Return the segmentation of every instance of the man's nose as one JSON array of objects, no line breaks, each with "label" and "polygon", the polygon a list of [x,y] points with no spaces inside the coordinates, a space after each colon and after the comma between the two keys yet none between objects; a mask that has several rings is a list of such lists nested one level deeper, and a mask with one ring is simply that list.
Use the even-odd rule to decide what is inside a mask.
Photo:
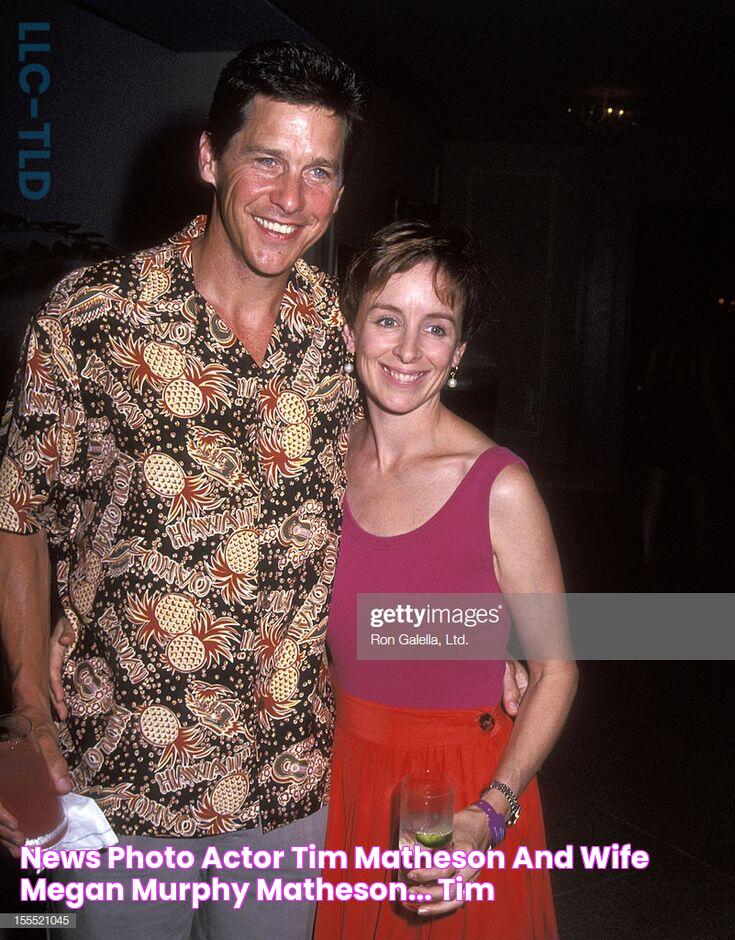
[{"label": "man's nose", "polygon": [[300,174],[285,170],[278,178],[274,185],[270,195],[271,201],[286,214],[291,214],[301,211],[304,205],[304,199],[303,180]]}]

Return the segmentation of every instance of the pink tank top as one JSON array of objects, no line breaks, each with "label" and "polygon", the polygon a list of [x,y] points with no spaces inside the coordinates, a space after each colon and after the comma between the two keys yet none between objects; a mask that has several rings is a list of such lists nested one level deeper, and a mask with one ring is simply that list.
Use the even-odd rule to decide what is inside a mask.
[{"label": "pink tank top", "polygon": [[[341,547],[335,577],[327,637],[335,682],[343,691],[355,697],[401,707],[436,709],[491,707],[500,701],[505,663],[501,661],[456,660],[452,661],[373,661],[357,659],[357,595],[365,593],[501,593],[494,571],[488,509],[491,486],[499,473],[508,465],[526,463],[505,447],[495,446],[482,453],[447,501],[434,516],[418,528],[404,534],[385,537],[369,534],[357,524],[345,499]],[[506,613],[496,626],[504,649],[511,624]]]}]

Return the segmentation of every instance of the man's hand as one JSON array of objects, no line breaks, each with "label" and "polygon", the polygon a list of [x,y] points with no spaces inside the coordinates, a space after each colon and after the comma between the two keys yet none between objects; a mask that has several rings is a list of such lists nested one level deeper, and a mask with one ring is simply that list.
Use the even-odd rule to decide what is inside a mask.
[{"label": "man's hand", "polygon": [[[48,768],[55,791],[62,796],[72,790],[72,784],[68,774],[68,766],[59,749],[58,738],[54,724],[48,712],[36,707],[20,707],[15,710],[25,715],[30,719],[42,753]],[[19,829],[18,821],[0,802],[0,841],[13,857],[19,857],[20,847],[26,840],[25,834]]]},{"label": "man's hand", "polygon": [[529,680],[527,671],[519,661],[509,658],[506,662],[506,666],[503,679],[502,700],[504,710],[511,717],[515,717],[518,712],[521,702],[527,690]]},{"label": "man's hand", "polygon": [[50,698],[58,717],[62,721],[67,720],[68,710],[65,702],[62,681],[62,669],[67,648],[71,645],[74,639],[73,627],[65,617],[61,617],[57,622],[50,640],[49,657],[49,682]]}]

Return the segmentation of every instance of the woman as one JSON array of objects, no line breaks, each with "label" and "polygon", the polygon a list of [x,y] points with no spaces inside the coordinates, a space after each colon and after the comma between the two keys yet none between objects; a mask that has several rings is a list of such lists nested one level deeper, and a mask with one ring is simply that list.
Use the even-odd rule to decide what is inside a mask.
[{"label": "woman", "polygon": [[[315,937],[324,940],[340,937],[546,938],[557,936],[548,871],[509,870],[517,847],[544,848],[543,822],[534,775],[558,738],[575,692],[577,671],[568,651],[565,620],[555,612],[539,620],[529,608],[532,595],[559,596],[564,590],[557,552],[545,508],[522,460],[443,407],[440,389],[455,376],[469,338],[487,309],[486,279],[465,236],[421,223],[395,223],[376,234],[352,262],[343,290],[346,341],[366,396],[366,418],[353,429],[347,461],[348,482],[341,550],[335,580],[328,635],[337,695],[337,716],[327,849],[346,849],[350,859],[356,846],[396,848],[394,801],[397,785],[405,773],[432,770],[450,775],[457,787],[453,847],[484,850],[499,842],[507,857],[506,871],[432,870],[408,873],[429,901],[400,907],[387,901],[328,902],[319,905]],[[357,659],[357,594],[500,594],[505,593],[528,658],[530,685],[514,724],[499,708],[503,661],[370,661]],[[436,877],[491,880],[496,891],[493,903],[444,900]],[[371,881],[382,873],[353,869],[323,872],[329,881]],[[539,639],[552,646],[554,659],[538,652]],[[396,874],[385,870],[386,883]]]}]

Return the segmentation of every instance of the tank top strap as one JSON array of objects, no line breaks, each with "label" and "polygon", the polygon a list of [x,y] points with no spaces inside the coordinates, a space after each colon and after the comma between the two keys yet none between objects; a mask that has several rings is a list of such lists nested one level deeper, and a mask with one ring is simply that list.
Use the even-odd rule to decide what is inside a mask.
[{"label": "tank top strap", "polygon": [[508,466],[518,464],[528,469],[526,461],[509,449],[500,445],[496,445],[485,451],[478,459],[474,468],[473,481],[473,488],[478,497],[484,500],[486,506],[487,500],[493,484],[498,475]]},{"label": "tank top strap", "polygon": [[528,469],[527,462],[507,448],[495,445],[482,453],[476,460],[450,499],[436,516],[449,513],[460,514],[466,522],[479,518],[487,519],[489,495],[496,477],[508,466],[518,464]]},{"label": "tank top strap", "polygon": [[466,493],[462,510],[468,531],[472,531],[475,540],[475,544],[492,570],[493,562],[492,533],[489,515],[489,498],[492,487],[499,474],[508,466],[518,464],[528,469],[527,462],[506,447],[496,445],[483,453],[473,467],[471,484]]}]

